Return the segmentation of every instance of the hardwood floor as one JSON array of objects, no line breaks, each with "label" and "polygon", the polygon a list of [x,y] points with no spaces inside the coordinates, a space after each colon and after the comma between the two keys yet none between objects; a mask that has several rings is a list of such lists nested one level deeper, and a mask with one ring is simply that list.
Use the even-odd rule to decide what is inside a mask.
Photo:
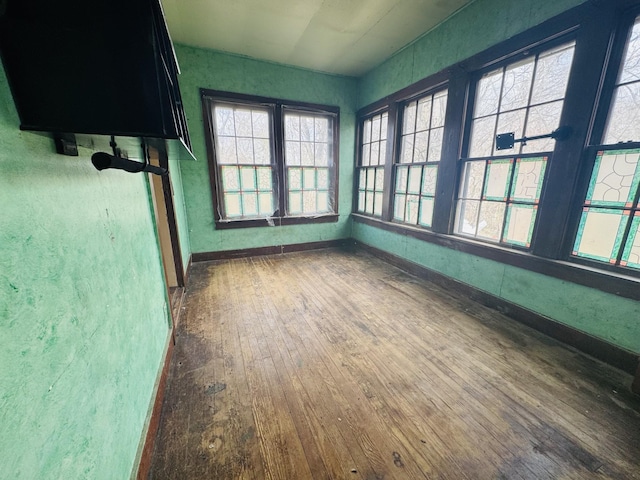
[{"label": "hardwood floor", "polygon": [[183,305],[151,475],[152,479],[404,479],[437,478],[464,479],[543,479],[640,478],[640,399],[629,392],[631,376],[583,355],[494,311],[408,275],[368,254],[329,250],[193,264]]}]

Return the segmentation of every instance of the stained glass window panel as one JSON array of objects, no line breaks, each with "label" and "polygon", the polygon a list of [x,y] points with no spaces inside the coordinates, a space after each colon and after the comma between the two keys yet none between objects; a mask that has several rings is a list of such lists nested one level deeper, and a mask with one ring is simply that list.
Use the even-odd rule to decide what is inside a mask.
[{"label": "stained glass window panel", "polygon": [[374,212],[374,193],[372,192],[367,191],[366,194],[366,213],[373,214]]},{"label": "stained glass window panel", "polygon": [[318,191],[317,194],[317,211],[320,212],[325,212],[329,211],[329,199],[328,192],[324,191]]},{"label": "stained glass window panel", "polygon": [[597,152],[594,167],[585,203],[594,205],[627,207],[631,206],[640,181],[640,150],[615,150]]},{"label": "stained glass window panel", "polygon": [[461,190],[460,198],[475,199],[480,199],[481,197],[486,162],[483,161],[465,162]]},{"label": "stained glass window panel", "polygon": [[511,178],[512,160],[493,160],[495,161],[487,161],[485,186],[483,198],[491,200],[506,201],[508,188]]},{"label": "stained glass window panel", "polygon": [[252,167],[242,167],[240,177],[241,175],[241,186],[243,191],[252,190],[256,190],[256,186],[255,169]]},{"label": "stained glass window panel", "polygon": [[480,209],[480,201],[474,200],[459,200],[456,211],[456,232],[469,235],[475,235],[477,230],[479,207]]},{"label": "stained glass window panel", "polygon": [[507,216],[503,238],[503,242],[511,244],[529,247],[537,212],[536,206],[526,205],[510,204],[507,210]]},{"label": "stained glass window panel", "polygon": [[361,169],[359,173],[359,189],[364,190],[366,187],[367,169]]},{"label": "stained glass window panel", "polygon": [[380,192],[374,194],[374,210],[373,212],[375,216],[376,215],[380,216],[382,213],[383,194]]},{"label": "stained glass window panel", "polygon": [[579,256],[607,262],[611,263],[615,263],[624,232],[629,212],[620,210],[592,208],[584,207],[574,247],[573,254]]},{"label": "stained glass window panel", "polygon": [[362,166],[369,166],[370,164],[370,150],[371,148],[370,144],[366,144],[362,146],[361,163]]},{"label": "stained glass window panel", "polygon": [[368,169],[367,170],[367,182],[366,189],[370,191],[374,190],[375,182],[375,170],[374,168],[370,168]]},{"label": "stained glass window panel", "polygon": [[438,166],[436,165],[428,165],[424,167],[422,183],[422,194],[425,195],[435,196],[437,176]]},{"label": "stained glass window panel", "polygon": [[395,195],[394,208],[394,218],[401,221],[404,221],[405,210],[406,204],[406,195],[402,194]]},{"label": "stained glass window panel", "polygon": [[406,192],[407,187],[408,173],[408,167],[398,167],[396,174],[396,192],[402,193]]},{"label": "stained glass window panel", "polygon": [[420,201],[420,218],[419,223],[424,226],[429,227],[431,226],[434,206],[434,202],[433,198],[422,197]]},{"label": "stained glass window panel", "polygon": [[358,211],[360,212],[364,212],[365,210],[365,193],[364,191],[360,191],[358,194]]},{"label": "stained glass window panel", "polygon": [[329,188],[329,170],[325,168],[321,168],[317,169],[317,188],[320,189],[325,190]]},{"label": "stained glass window panel", "polygon": [[481,203],[480,212],[478,222],[477,236],[480,237],[496,241],[500,240],[502,233],[502,229],[504,221],[505,203],[499,202],[486,201]]},{"label": "stained glass window panel", "polygon": [[409,167],[409,174],[407,191],[411,194],[419,194],[420,192],[421,180],[422,168],[420,165],[415,167]]},{"label": "stained glass window panel", "polygon": [[289,206],[288,204],[290,214],[298,214],[302,213],[302,192],[289,192]]},{"label": "stained glass window panel", "polygon": [[224,193],[225,212],[228,217],[237,217],[242,216],[241,201],[241,195],[236,193]]},{"label": "stained glass window panel", "polygon": [[258,214],[258,198],[256,193],[243,193],[242,197],[243,205],[243,215],[248,216],[254,216]]},{"label": "stained glass window panel", "polygon": [[264,191],[266,190],[270,191],[273,189],[272,178],[272,168],[257,168],[256,171],[258,183],[258,190]]},{"label": "stained glass window panel", "polygon": [[516,160],[514,176],[511,193],[511,199],[517,201],[530,202],[537,203],[540,197],[546,166],[547,157],[536,157],[523,159],[519,158]]},{"label": "stained glass window panel", "polygon": [[636,212],[635,216],[632,222],[631,228],[622,257],[621,265],[634,268],[640,268],[640,212]]},{"label": "stained glass window panel", "polygon": [[222,171],[223,187],[224,191],[236,191],[240,189],[239,174],[238,167],[232,166],[221,166]]},{"label": "stained glass window panel", "polygon": [[311,168],[304,168],[303,171],[303,189],[308,190],[316,188],[315,175],[315,169]]},{"label": "stained glass window panel", "polygon": [[316,213],[317,206],[316,203],[317,193],[314,189],[310,191],[303,191],[303,213]]},{"label": "stained glass window panel", "polygon": [[418,220],[419,202],[419,195],[408,195],[407,198],[405,221],[412,224],[417,224]]},{"label": "stained glass window panel", "polygon": [[270,215],[274,213],[273,204],[273,197],[271,193],[258,193],[259,213],[262,215]]},{"label": "stained glass window panel", "polygon": [[384,168],[377,168],[375,171],[375,190],[377,191],[381,191],[383,190],[384,180]]},{"label": "stained glass window panel", "polygon": [[288,180],[288,186],[289,190],[302,190],[302,169],[298,168],[288,168],[289,175]]}]

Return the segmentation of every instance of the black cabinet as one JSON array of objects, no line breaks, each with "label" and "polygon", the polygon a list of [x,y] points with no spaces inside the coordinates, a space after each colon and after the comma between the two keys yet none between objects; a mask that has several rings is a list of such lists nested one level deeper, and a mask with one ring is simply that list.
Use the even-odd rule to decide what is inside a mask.
[{"label": "black cabinet", "polygon": [[188,148],[190,144],[177,79],[178,67],[159,0],[0,0],[0,52],[23,129],[59,133],[112,135],[172,139],[180,139]]}]

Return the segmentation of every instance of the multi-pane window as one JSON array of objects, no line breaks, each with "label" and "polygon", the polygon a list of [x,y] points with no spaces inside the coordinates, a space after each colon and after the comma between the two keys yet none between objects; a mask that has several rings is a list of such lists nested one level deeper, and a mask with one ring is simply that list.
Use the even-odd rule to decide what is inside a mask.
[{"label": "multi-pane window", "polygon": [[[622,266],[640,269],[640,210],[638,204],[640,177],[640,150],[637,145],[640,140],[640,21],[636,19],[627,42],[622,64],[615,86],[602,144],[595,146],[595,160],[572,252],[575,256]],[[633,142],[628,147],[624,142]]]},{"label": "multi-pane window", "polygon": [[330,169],[332,165],[333,139],[332,129],[333,123],[330,118],[325,115],[314,114],[286,109],[284,115],[285,155],[285,164],[287,183],[287,213],[291,215],[328,213],[334,210],[330,202]]},{"label": "multi-pane window", "polygon": [[495,140],[497,134],[513,132],[516,138],[550,133],[558,127],[573,57],[574,43],[570,43],[540,53],[486,73],[477,82],[468,146],[468,156],[463,162],[456,214],[455,233],[499,243],[529,247],[535,224],[548,156],[554,149],[555,140],[549,138],[514,144],[512,149],[496,151]]},{"label": "multi-pane window", "polygon": [[384,177],[384,166],[386,161],[388,112],[384,112],[365,119],[362,123],[361,133],[360,154],[356,171],[358,182],[357,212],[378,216],[382,216]]},{"label": "multi-pane window", "polygon": [[268,219],[293,217],[308,220],[334,214],[336,210],[337,160],[337,109],[332,107],[314,108],[308,104],[298,107],[294,103],[268,99],[253,99],[241,95],[225,94],[219,98],[210,91],[203,90],[203,101],[211,115],[206,120],[213,137],[209,156],[214,172],[216,199],[216,218],[219,223],[235,223],[242,220],[262,220],[265,225],[274,223]]},{"label": "multi-pane window", "polygon": [[221,179],[222,195],[222,208],[225,218],[231,219],[242,218],[250,218],[272,216],[274,212],[274,200],[273,169],[272,112],[269,108],[227,103],[216,103],[213,107],[213,116],[216,157]]},{"label": "multi-pane window", "polygon": [[406,223],[430,227],[432,222],[438,165],[441,155],[443,142],[444,124],[448,92],[444,90],[406,103],[402,111],[402,129],[400,141],[400,152],[395,166],[395,179],[393,219]]}]

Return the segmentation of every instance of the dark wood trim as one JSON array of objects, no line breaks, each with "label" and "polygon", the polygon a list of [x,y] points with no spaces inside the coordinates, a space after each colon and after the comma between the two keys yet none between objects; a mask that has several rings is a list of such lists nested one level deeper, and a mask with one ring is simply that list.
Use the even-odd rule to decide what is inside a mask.
[{"label": "dark wood trim", "polygon": [[137,480],[148,480],[151,468],[152,457],[155,447],[155,443],[159,427],[162,408],[166,387],[168,374],[174,347],[173,331],[168,340],[158,386],[155,395],[151,416],[149,422],[144,444],[141,455],[136,476]]},{"label": "dark wood trim", "polygon": [[615,367],[634,375],[638,368],[639,355],[598,338],[563,324],[556,322],[549,318],[466,284],[395,255],[363,243],[358,242],[356,247],[362,249],[401,269],[411,274],[434,283],[448,290],[453,290],[477,302],[494,309],[526,325]]},{"label": "dark wood trim", "polygon": [[640,362],[639,360],[635,374],[634,380],[631,387],[632,392],[636,394],[640,395]]},{"label": "dark wood trim", "polygon": [[324,214],[319,216],[308,217],[298,216],[269,218],[269,220],[273,222],[271,225],[267,219],[252,219],[244,220],[222,221],[215,221],[215,227],[217,230],[221,230],[241,228],[270,227],[276,226],[295,225],[325,223],[336,223],[339,219],[339,214]]},{"label": "dark wood trim", "polygon": [[383,165],[384,171],[383,194],[382,219],[389,221],[393,218],[393,203],[395,179],[395,170],[394,168],[395,160],[398,154],[398,145],[400,137],[397,133],[397,127],[402,123],[402,110],[397,103],[392,103],[388,109],[387,139],[386,143],[387,147],[385,153],[385,161]]},{"label": "dark wood trim", "polygon": [[219,251],[215,252],[202,252],[192,253],[193,262],[202,262],[226,259],[250,257],[255,256],[274,255],[294,252],[338,247],[343,248],[353,244],[352,239],[337,239],[332,240],[283,245],[268,246],[244,249]]},{"label": "dark wood trim", "polygon": [[532,271],[563,280],[582,285],[612,294],[638,301],[640,297],[640,279],[619,274],[614,275],[609,272],[570,262],[550,259],[536,256],[524,251],[476,241],[451,235],[444,235],[416,227],[394,223],[386,222],[370,217],[357,214],[351,214],[354,221],[395,233],[401,235],[405,235],[452,249]]}]

